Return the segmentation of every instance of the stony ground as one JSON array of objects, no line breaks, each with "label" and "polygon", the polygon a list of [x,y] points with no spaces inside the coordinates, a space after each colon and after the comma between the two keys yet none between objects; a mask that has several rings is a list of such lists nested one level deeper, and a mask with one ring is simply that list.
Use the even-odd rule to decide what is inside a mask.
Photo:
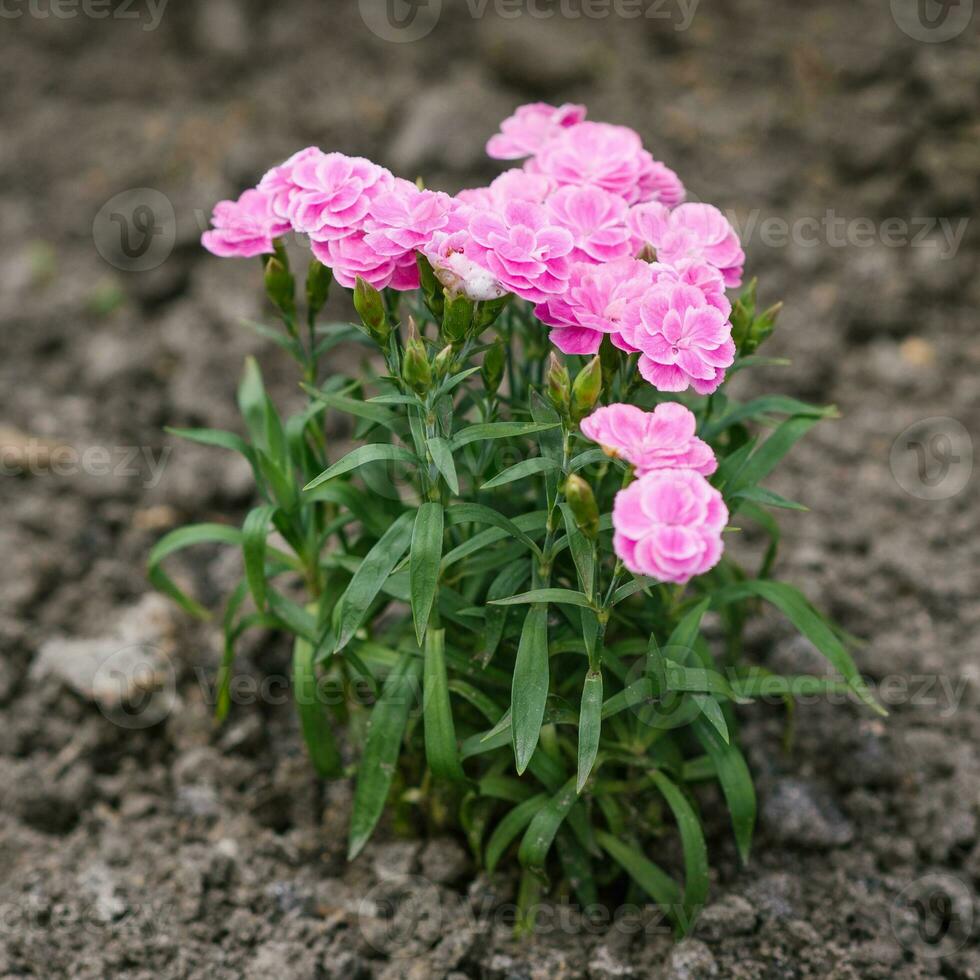
[{"label": "stony ground", "polygon": [[[473,18],[465,4],[445,2],[439,26],[422,41],[386,44],[367,29],[354,4],[211,1],[165,8],[155,30],[148,6],[113,3],[110,18],[5,16],[0,74],[0,292],[3,479],[0,483],[0,976],[58,978],[549,978],[980,978],[980,750],[980,510],[970,454],[980,432],[980,226],[980,48],[976,22],[948,42],[928,44],[900,30],[886,2],[834,0],[812,5],[707,2],[690,17],[666,4],[642,20],[561,17]],[[348,788],[316,794],[282,688],[242,689],[225,729],[211,727],[209,697],[218,648],[215,628],[192,626],[148,592],[142,568],[150,544],[172,525],[238,513],[250,503],[249,477],[227,457],[167,441],[164,424],[235,427],[234,382],[245,353],[258,352],[280,400],[295,398],[289,367],[237,324],[260,310],[253,265],[214,261],[197,247],[203,212],[306,143],[368,155],[447,190],[492,176],[482,142],[515,103],[540,98],[587,101],[594,116],[634,125],[698,196],[735,211],[765,301],[787,301],[773,349],[794,365],[740,384],[839,404],[844,420],[823,425],[792,457],[774,487],[812,507],[787,517],[780,572],[864,640],[855,656],[893,712],[887,721],[826,702],[799,707],[791,749],[778,705],[745,709],[744,730],[764,805],[753,867],[738,870],[718,801],[705,797],[717,881],[695,938],[674,946],[655,918],[641,913],[600,931],[566,914],[549,915],[536,942],[513,945],[505,917],[513,882],[476,878],[457,842],[381,839],[349,868],[341,853]],[[135,664],[158,663],[166,694],[132,715],[92,706],[90,667],[108,648],[121,677]],[[136,187],[162,193],[149,271],[133,271],[107,201]],[[769,619],[753,628],[751,655],[782,671],[821,669],[810,648]],[[235,558],[207,552],[182,565],[183,578],[215,607],[236,575]],[[244,645],[243,678],[283,677],[286,651],[264,636]]]}]

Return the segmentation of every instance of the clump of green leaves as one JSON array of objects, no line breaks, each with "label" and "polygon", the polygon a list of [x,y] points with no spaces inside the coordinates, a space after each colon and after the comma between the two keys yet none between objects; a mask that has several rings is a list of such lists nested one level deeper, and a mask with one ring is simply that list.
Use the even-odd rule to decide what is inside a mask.
[{"label": "clump of green leaves", "polygon": [[[254,327],[296,360],[309,401],[302,412],[284,420],[266,392],[258,364],[249,359],[237,394],[246,435],[206,429],[174,430],[179,436],[243,455],[253,470],[259,501],[239,527],[214,523],[181,528],[158,542],[149,560],[151,581],[193,614],[207,613],[164,572],[164,560],[181,548],[215,542],[241,548],[245,575],[226,603],[216,715],[228,715],[236,641],[249,628],[274,628],[292,637],[294,689],[301,730],[318,777],[356,779],[348,852],[354,859],[370,839],[387,806],[403,821],[465,834],[476,863],[490,872],[515,859],[522,870],[523,925],[541,888],[550,883],[590,907],[620,877],[634,899],[643,896],[662,907],[683,934],[707,898],[708,861],[696,786],[716,781],[727,804],[738,853],[748,862],[757,813],[752,778],[739,746],[736,706],[762,696],[785,698],[822,691],[853,692],[877,711],[841,638],[797,589],[771,577],[780,535],[771,510],[802,508],[761,485],[799,438],[833,411],[774,394],[739,403],[723,393],[685,399],[721,463],[713,479],[733,516],[759,527],[770,543],[758,569],[742,568],[728,551],[716,569],[679,588],[626,573],[611,547],[611,501],[628,476],[623,465],[580,436],[577,425],[597,404],[629,400],[651,409],[661,396],[638,380],[632,358],[607,344],[594,359],[545,357],[547,332],[524,303],[478,303],[443,293],[423,259],[419,299],[358,283],[353,295],[357,324],[319,323],[329,284],[328,270],[311,263],[302,305],[284,249],[265,261],[265,287],[283,325]],[[841,678],[779,677],[744,661],[741,639],[746,620],[764,604],[772,605],[824,654]],[[764,361],[754,352],[772,331],[778,309],[756,314],[754,282],[735,306],[732,323],[740,354],[729,374]],[[353,341],[373,352],[363,373],[351,377],[322,369],[336,345]],[[328,412],[348,417],[354,448],[329,445],[324,422]],[[710,614],[717,622],[713,644],[702,627]],[[672,824],[680,838],[679,852],[663,834]],[[323,698],[327,683],[346,697]]]}]

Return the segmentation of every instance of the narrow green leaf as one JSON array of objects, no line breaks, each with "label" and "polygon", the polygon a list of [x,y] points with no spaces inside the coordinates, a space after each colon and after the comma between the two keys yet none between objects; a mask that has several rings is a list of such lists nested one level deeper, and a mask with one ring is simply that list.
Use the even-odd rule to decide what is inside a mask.
[{"label": "narrow green leaf", "polygon": [[320,697],[315,665],[315,651],[313,645],[303,637],[296,637],[293,648],[293,676],[294,698],[299,716],[302,734],[315,770],[321,778],[331,778],[339,776],[342,771],[342,761]]},{"label": "narrow green leaf", "polygon": [[730,499],[737,500],[743,500],[780,508],[805,512],[809,510],[806,506],[795,501],[790,500],[766,488],[756,486],[735,492]]},{"label": "narrow green leaf", "polygon": [[550,681],[548,645],[547,604],[540,604],[530,607],[524,622],[514,670],[511,703],[512,721],[511,730],[518,774],[523,774],[535,752],[545,711]]},{"label": "narrow green leaf", "polygon": [[512,605],[545,603],[566,604],[591,609],[593,608],[592,604],[583,593],[571,590],[558,588],[545,588],[535,590],[515,596],[493,600],[491,604],[498,605]]},{"label": "narrow green leaf", "polygon": [[546,869],[546,859],[558,830],[578,798],[574,778],[563,785],[533,817],[522,839],[518,855],[521,865],[544,880],[547,880]]},{"label": "narrow green leaf", "polygon": [[735,492],[755,486],[771,473],[782,459],[803,436],[821,420],[822,416],[795,416],[781,423],[765,441],[761,444],[732,478],[726,488],[727,491]]},{"label": "narrow green leaf", "polygon": [[266,585],[265,564],[266,542],[269,525],[278,508],[270,505],[264,505],[255,508],[249,512],[243,524],[243,557],[246,579],[256,607],[260,611],[264,611],[266,606]]},{"label": "narrow green leaf", "polygon": [[510,519],[489,507],[473,503],[460,503],[449,506],[445,512],[446,522],[450,525],[456,525],[466,523],[489,524],[524,542],[539,558],[541,553],[538,546],[520,526]]},{"label": "narrow green leaf", "polygon": [[717,701],[712,697],[706,694],[692,693],[691,698],[697,704],[702,714],[712,726],[727,745],[731,741],[726,720],[723,712]]},{"label": "narrow green leaf", "polygon": [[451,444],[453,449],[457,450],[473,442],[530,435],[555,428],[561,423],[555,422],[542,423],[530,422],[498,422],[482,423],[470,426],[459,431],[453,436]]},{"label": "narrow green leaf", "polygon": [[576,518],[569,505],[563,502],[560,506],[562,512],[571,554],[575,565],[581,590],[590,601],[593,597],[594,577],[594,554],[593,543],[587,539],[579,527]]},{"label": "narrow green leaf", "polygon": [[576,787],[576,793],[581,793],[590,775],[598,753],[601,731],[601,721],[603,698],[603,680],[601,670],[590,670],[586,676],[584,683],[580,709],[578,736],[578,765]]},{"label": "narrow green leaf", "polygon": [[302,388],[315,399],[328,407],[375,423],[390,429],[403,429],[403,423],[399,416],[382,405],[363,401],[339,394],[330,392],[325,392],[311,385],[303,384]]},{"label": "narrow green leaf", "polygon": [[260,370],[254,357],[250,356],[246,358],[243,375],[238,388],[238,402],[240,410],[253,441],[257,445],[267,448],[266,418],[267,400]]},{"label": "narrow green leaf", "polygon": [[368,463],[383,461],[413,463],[417,464],[418,460],[414,453],[404,447],[380,443],[360,446],[329,467],[303,488],[305,492],[312,491],[328,481]]},{"label": "narrow green leaf", "polygon": [[608,853],[644,891],[673,917],[682,899],[681,889],[673,879],[637,849],[627,844],[617,837],[605,831],[596,831],[596,839],[601,848]]},{"label": "narrow green leaf", "polygon": [[719,418],[709,423],[700,435],[703,439],[711,441],[726,429],[739,423],[755,419],[762,419],[771,414],[811,417],[817,418],[832,417],[837,414],[836,409],[832,406],[827,407],[814,405],[783,395],[767,395],[734,407]]},{"label": "narrow green leaf", "polygon": [[439,437],[433,437],[428,440],[427,445],[433,462],[439,472],[445,480],[447,485],[454,496],[459,496],[460,491],[457,473],[451,447],[448,441]]},{"label": "narrow green leaf", "polygon": [[460,782],[467,780],[459,759],[449,694],[444,654],[445,642],[445,631],[440,629],[430,629],[426,635],[424,653],[423,706],[424,736],[427,764],[435,777]]},{"label": "narrow green leaf", "polygon": [[365,748],[359,764],[354,796],[349,836],[348,859],[353,860],[360,852],[370,838],[383,811],[395,773],[410,710],[415,702],[419,677],[422,667],[421,660],[410,652],[406,652],[397,666],[387,677],[380,698],[373,708],[368,726]]},{"label": "narrow green leaf", "polygon": [[438,587],[439,571],[442,552],[444,522],[442,505],[436,502],[427,502],[420,505],[415,519],[410,552],[410,578],[411,604],[417,641],[421,646]]},{"label": "narrow green leaf", "polygon": [[223,448],[240,454],[248,459],[252,459],[252,451],[246,442],[239,436],[233,433],[221,430],[202,428],[189,429],[183,428],[166,427],[165,431],[174,436],[200,444]]},{"label": "narrow green leaf", "polygon": [[546,457],[533,457],[509,467],[482,485],[481,490],[488,490],[535,475],[560,469],[560,465],[556,460]]},{"label": "narrow green leaf", "polygon": [[492,874],[504,853],[517,836],[525,829],[534,817],[549,800],[548,794],[540,793],[513,807],[499,822],[487,843],[485,855],[485,864],[487,872]]}]

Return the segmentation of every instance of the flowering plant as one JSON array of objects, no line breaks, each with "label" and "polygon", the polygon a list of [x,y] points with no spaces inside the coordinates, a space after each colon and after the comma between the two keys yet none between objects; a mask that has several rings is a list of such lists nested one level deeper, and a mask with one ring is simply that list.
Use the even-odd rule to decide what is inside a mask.
[{"label": "flowering plant", "polygon": [[[450,195],[420,188],[367,160],[307,148],[275,168],[237,201],[219,203],[203,245],[219,256],[261,257],[267,292],[283,326],[260,331],[298,361],[309,400],[305,411],[284,421],[265,391],[257,363],[249,359],[238,394],[247,436],[212,430],[176,430],[189,439],[241,453],[251,465],[261,499],[238,530],[226,524],[195,525],[165,536],[149,558],[152,581],[192,612],[206,612],[163,571],[163,559],[187,545],[217,541],[241,547],[245,576],[227,602],[217,712],[226,715],[236,641],[247,628],[264,627],[290,633],[300,726],[316,771],[323,778],[356,776],[349,855],[360,853],[389,803],[398,817],[457,827],[488,872],[514,851],[523,870],[519,904],[528,911],[549,876],[589,906],[622,871],[685,932],[704,901],[709,880],[697,785],[716,780],[728,805],[738,852],[747,861],[756,817],[754,786],[737,741],[736,705],[758,697],[844,689],[875,707],[837,631],[793,588],[770,578],[780,533],[770,508],[803,509],[761,485],[794,443],[831,410],[772,394],[740,404],[723,393],[725,378],[766,361],[755,352],[774,328],[778,306],[758,313],[754,282],[732,303],[727,290],[740,286],[744,256],[736,233],[717,207],[685,201],[681,180],[624,127],[586,121],[584,107],[535,105],[520,107],[487,146],[493,158],[525,161],[484,187]],[[743,625],[763,602],[774,605],[829,659],[841,679],[780,677],[743,662]],[[729,554],[736,514],[770,539],[759,569],[747,570]],[[331,350],[351,340],[374,351],[359,377],[320,369]],[[311,251],[302,317],[283,235],[308,235]],[[357,324],[320,323],[331,280],[352,291]],[[355,448],[329,445],[323,422],[327,412],[350,417]],[[680,854],[653,845],[670,815],[680,835]],[[653,859],[683,868],[683,885]]]}]

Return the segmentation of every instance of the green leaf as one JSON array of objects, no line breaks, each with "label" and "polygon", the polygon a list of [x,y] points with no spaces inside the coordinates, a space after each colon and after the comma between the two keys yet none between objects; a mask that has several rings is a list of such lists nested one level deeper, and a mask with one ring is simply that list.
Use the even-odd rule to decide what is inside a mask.
[{"label": "green leaf", "polygon": [[396,667],[387,677],[379,699],[372,710],[368,726],[365,748],[359,764],[354,796],[349,836],[348,859],[353,860],[368,842],[383,811],[395,773],[410,710],[416,701],[417,686],[422,666],[421,660],[410,651],[405,653]]},{"label": "green leaf", "polygon": [[783,458],[802,437],[821,420],[822,416],[797,416],[784,421],[774,431],[753,453],[726,486],[726,491],[733,493],[755,486],[769,475]]},{"label": "green leaf", "polygon": [[504,853],[513,841],[528,825],[534,817],[549,800],[548,794],[540,793],[512,808],[501,820],[494,830],[486,846],[485,863],[487,872],[492,874]]},{"label": "green leaf", "polygon": [[575,779],[572,778],[534,815],[522,839],[518,856],[522,866],[546,881],[546,858],[557,833],[578,798],[575,788]]},{"label": "green leaf", "polygon": [[727,428],[745,421],[762,419],[771,414],[780,414],[794,416],[807,416],[817,418],[832,417],[838,413],[833,406],[827,407],[814,405],[783,395],[768,395],[734,407],[719,418],[709,423],[700,434],[703,439],[711,441]]},{"label": "green leaf", "polygon": [[541,552],[536,543],[513,521],[489,507],[473,503],[461,503],[452,505],[447,509],[445,514],[447,523],[451,526],[466,523],[489,524],[524,542],[540,558]]},{"label": "green leaf", "polygon": [[630,846],[617,837],[605,831],[596,831],[596,841],[626,872],[646,894],[673,916],[681,901],[681,890],[675,881],[637,849]]},{"label": "green leaf", "polygon": [[711,760],[729,809],[735,838],[742,862],[748,864],[757,814],[757,800],[752,777],[741,751],[735,744],[723,742],[714,728],[699,718],[694,723],[694,732]]},{"label": "green leaf", "polygon": [[556,460],[546,457],[533,457],[509,467],[482,485],[481,490],[488,490],[538,474],[560,470],[560,465]]},{"label": "green leaf", "polygon": [[427,502],[420,505],[415,519],[410,552],[410,576],[411,604],[417,641],[421,646],[438,587],[438,582],[443,540],[443,506],[436,502]]},{"label": "green leaf", "polygon": [[723,712],[717,701],[712,697],[706,694],[694,693],[691,696],[703,715],[713,727],[726,744],[730,743],[730,737],[726,720]]},{"label": "green leaf", "polygon": [[242,533],[239,529],[215,523],[203,523],[180,528],[165,535],[151,550],[147,563],[148,579],[154,587],[170,597],[189,613],[202,619],[209,619],[210,613],[204,607],[181,591],[161,567],[163,560],[174,552],[197,544],[220,543],[238,546],[242,541]]},{"label": "green leaf", "polygon": [[265,564],[266,542],[269,524],[277,510],[276,506],[264,505],[255,508],[249,512],[243,524],[243,557],[246,579],[256,607],[260,611],[264,611],[266,606],[266,583]]},{"label": "green leaf", "polygon": [[581,793],[590,775],[598,753],[601,731],[601,720],[603,700],[603,680],[601,670],[588,671],[585,679],[581,701],[578,734],[578,763],[576,793]]},{"label": "green leaf", "polygon": [[303,488],[305,492],[310,492],[328,481],[366,464],[380,461],[401,462],[419,464],[416,455],[406,448],[383,443],[360,446],[329,467]]},{"label": "green leaf", "polygon": [[683,903],[684,914],[680,926],[684,933],[688,932],[706,901],[709,884],[707,850],[703,832],[699,818],[685,795],[663,772],[654,771],[651,778],[666,800],[673,813],[680,832],[685,866],[685,881]]},{"label": "green leaf", "polygon": [[718,605],[743,599],[748,596],[759,596],[780,610],[794,625],[820,651],[848,682],[864,703],[881,715],[888,714],[873,698],[850,655],[830,626],[812,606],[801,592],[787,584],[754,578],[723,588],[712,596],[713,603]]},{"label": "green leaf", "polygon": [[315,399],[328,407],[375,423],[390,429],[403,429],[402,421],[398,415],[382,405],[351,398],[340,394],[325,392],[313,386],[304,384],[302,388]]},{"label": "green leaf", "polygon": [[342,761],[331,729],[319,696],[319,688],[315,666],[315,648],[309,641],[300,636],[295,639],[293,649],[293,677],[294,699],[299,716],[302,734],[315,770],[321,778],[339,777],[342,771]]},{"label": "green leaf", "polygon": [[711,603],[709,599],[704,599],[691,609],[681,620],[670,636],[667,647],[676,650],[693,651],[703,617]]},{"label": "green leaf", "polygon": [[459,449],[473,442],[530,435],[555,428],[561,423],[555,422],[542,423],[530,422],[498,422],[482,423],[470,426],[459,431],[452,438],[451,444],[454,451]]},{"label": "green leaf", "polygon": [[548,643],[547,605],[541,604],[530,607],[524,622],[514,670],[511,703],[512,723],[511,728],[517,770],[519,775],[525,771],[536,749],[546,706],[550,682]]},{"label": "green leaf", "polygon": [[424,658],[423,703],[424,738],[427,764],[436,778],[462,782],[467,779],[460,763],[448,687],[444,653],[445,649],[445,631],[440,629],[429,629],[425,639]]},{"label": "green leaf", "polygon": [[240,454],[250,460],[252,459],[252,450],[241,437],[233,433],[221,430],[202,428],[191,429],[166,427],[165,431],[174,436],[180,438],[200,444],[223,448]]},{"label": "green leaf", "polygon": [[481,659],[484,664],[489,663],[496,651],[502,638],[509,610],[493,604],[493,600],[513,594],[514,590],[520,587],[530,574],[530,569],[526,562],[513,561],[506,565],[492,581],[487,591],[486,597],[488,602],[484,624],[483,645]]},{"label": "green leaf", "polygon": [[340,602],[339,634],[335,649],[339,650],[346,646],[362,623],[370,607],[396,565],[409,547],[413,530],[412,513],[406,512],[401,515],[375,544],[361,562]]},{"label": "green leaf", "polygon": [[542,588],[515,596],[493,600],[491,604],[498,605],[511,605],[545,603],[566,604],[591,609],[593,608],[592,604],[583,593],[567,589],[555,588]]},{"label": "green leaf", "polygon": [[806,512],[810,509],[804,505],[786,498],[770,490],[758,486],[735,492],[731,497],[732,500],[743,500],[780,508]]},{"label": "green leaf", "polygon": [[254,443],[259,446],[267,448],[266,418],[267,400],[260,370],[254,357],[250,356],[246,358],[244,372],[238,388],[238,400],[239,408]]},{"label": "green leaf", "polygon": [[588,540],[578,526],[576,518],[569,505],[563,502],[560,506],[564,520],[569,546],[579,579],[579,583],[583,592],[590,601],[593,597],[594,575],[594,554],[593,543]]},{"label": "green leaf", "polygon": [[459,496],[460,491],[457,473],[450,444],[445,439],[438,437],[431,437],[427,442],[429,453],[435,466],[445,480],[447,485],[454,496]]}]

